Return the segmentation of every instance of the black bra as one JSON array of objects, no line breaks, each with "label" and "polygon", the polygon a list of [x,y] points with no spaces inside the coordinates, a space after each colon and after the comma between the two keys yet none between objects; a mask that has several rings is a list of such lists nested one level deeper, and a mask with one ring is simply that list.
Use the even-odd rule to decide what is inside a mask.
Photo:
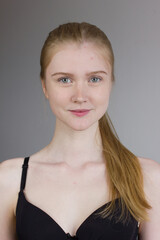
[{"label": "black bra", "polygon": [[[121,223],[115,223],[114,220],[105,219],[95,215],[95,214],[105,208],[110,202],[107,203],[100,207],[88,216],[79,227],[76,232],[76,236],[71,236],[70,234],[65,232],[53,218],[52,218],[45,212],[28,201],[27,200],[23,191],[25,187],[28,165],[29,157],[25,157],[24,161],[21,179],[21,185],[19,194],[18,199],[16,211],[16,229],[18,240],[65,240],[69,239],[86,240],[138,240],[138,222],[130,215],[130,221],[125,225]],[[116,200],[117,207],[118,205],[118,197]]]}]

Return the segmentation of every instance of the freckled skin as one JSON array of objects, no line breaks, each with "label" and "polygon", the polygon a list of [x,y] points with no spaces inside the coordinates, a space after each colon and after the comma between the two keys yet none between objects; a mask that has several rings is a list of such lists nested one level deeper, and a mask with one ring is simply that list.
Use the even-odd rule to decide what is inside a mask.
[{"label": "freckled skin", "polygon": [[[98,120],[104,115],[107,109],[109,102],[109,98],[111,90],[112,84],[111,67],[109,63],[104,58],[101,53],[100,49],[91,43],[83,44],[85,45],[70,44],[62,46],[58,52],[53,56],[46,70],[46,87],[42,86],[46,97],[48,98],[50,106],[52,111],[56,117],[56,122],[60,123],[59,126],[64,124],[70,128],[80,131],[88,128],[94,124],[98,125]],[[52,74],[57,72],[65,72],[70,73],[74,76],[69,78],[70,82],[67,86],[61,83],[56,79],[61,78],[67,76],[60,76],[52,77]],[[103,80],[95,84],[91,82],[92,76],[85,75],[94,71],[101,71],[99,70],[107,72],[107,75],[98,74]],[[86,115],[82,117],[77,117],[67,110],[72,110],[74,109],[90,109],[91,111]]]}]

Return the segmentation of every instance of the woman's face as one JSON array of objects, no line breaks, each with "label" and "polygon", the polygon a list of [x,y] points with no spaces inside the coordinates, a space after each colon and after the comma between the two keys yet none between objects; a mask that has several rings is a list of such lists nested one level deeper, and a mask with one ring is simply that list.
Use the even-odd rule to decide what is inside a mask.
[{"label": "woman's face", "polygon": [[[88,128],[93,124],[97,124],[99,119],[104,115],[107,109],[109,101],[109,97],[111,89],[112,84],[111,67],[108,61],[105,60],[99,48],[91,43],[84,43],[80,46],[74,43],[64,45],[54,54],[49,65],[46,70],[45,86],[42,80],[42,85],[45,96],[48,98],[50,105],[52,111],[56,117],[56,121],[60,121],[62,123],[75,130],[84,130]],[[78,116],[72,113],[70,110],[76,110],[79,109],[88,109],[90,110],[86,115],[82,116]]]}]

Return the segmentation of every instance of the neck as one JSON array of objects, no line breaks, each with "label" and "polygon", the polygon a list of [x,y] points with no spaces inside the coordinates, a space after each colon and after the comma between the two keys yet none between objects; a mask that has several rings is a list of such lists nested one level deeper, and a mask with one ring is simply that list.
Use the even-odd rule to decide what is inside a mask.
[{"label": "neck", "polygon": [[47,154],[51,160],[53,155],[55,160],[56,158],[56,162],[64,162],[71,166],[75,167],[82,166],[82,165],[87,163],[88,162],[102,162],[103,157],[102,152],[102,145],[100,133],[98,123],[93,124],[91,127],[85,130],[81,131],[74,130],[65,126],[62,124],[58,122],[58,124],[56,121],[56,125],[54,135],[52,140],[48,146],[47,147]]}]

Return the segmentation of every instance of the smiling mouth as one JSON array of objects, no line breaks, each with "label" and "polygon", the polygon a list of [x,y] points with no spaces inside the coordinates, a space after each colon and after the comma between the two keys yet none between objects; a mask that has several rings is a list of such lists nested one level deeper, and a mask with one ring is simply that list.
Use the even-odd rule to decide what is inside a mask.
[{"label": "smiling mouth", "polygon": [[78,109],[76,110],[70,110],[68,111],[75,112],[86,112],[91,110],[89,109]]},{"label": "smiling mouth", "polygon": [[89,110],[70,110],[71,113],[76,116],[81,117],[82,117],[86,115],[91,111]]}]

